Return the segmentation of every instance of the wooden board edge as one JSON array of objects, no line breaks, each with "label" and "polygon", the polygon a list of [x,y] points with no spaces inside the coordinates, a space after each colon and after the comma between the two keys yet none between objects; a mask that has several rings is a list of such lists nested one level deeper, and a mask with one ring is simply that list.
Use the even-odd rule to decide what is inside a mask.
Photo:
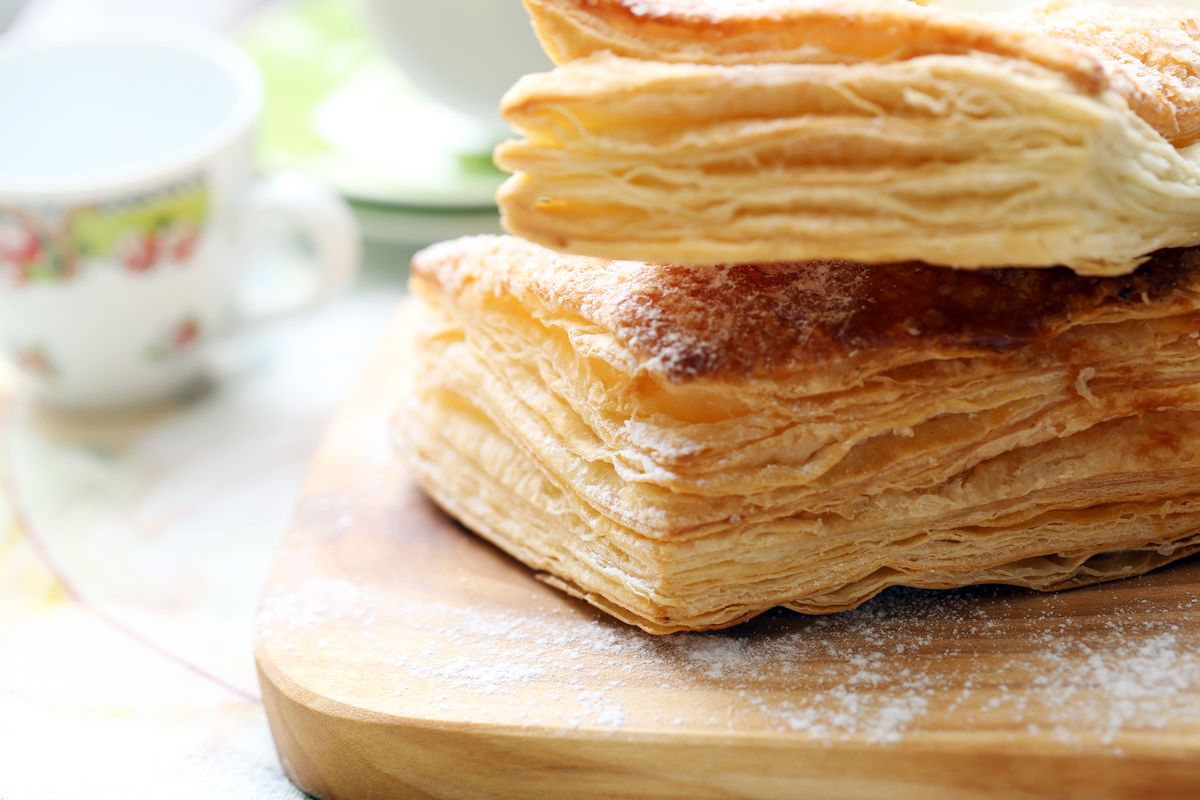
[{"label": "wooden board edge", "polygon": [[435,798],[439,800],[522,800],[541,797],[578,800],[763,798],[895,800],[995,800],[1015,798],[1085,797],[1097,800],[1154,797],[1163,800],[1194,800],[1200,792],[1200,773],[1191,760],[1164,755],[1117,758],[1100,755],[995,751],[962,741],[950,749],[939,743],[918,750],[883,746],[826,747],[796,740],[770,741],[754,737],[554,736],[539,731],[410,723],[316,697],[281,674],[261,650],[256,659],[266,712],[279,757],[287,776],[303,791],[321,800],[359,800],[383,798]]}]

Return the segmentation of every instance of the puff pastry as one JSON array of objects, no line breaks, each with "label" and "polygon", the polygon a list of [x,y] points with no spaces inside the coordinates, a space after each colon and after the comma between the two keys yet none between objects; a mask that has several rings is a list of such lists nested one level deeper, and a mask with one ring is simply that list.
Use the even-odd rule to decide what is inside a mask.
[{"label": "puff pastry", "polygon": [[614,262],[559,254],[511,237],[481,237],[439,245],[417,256],[411,284],[417,299],[408,395],[395,419],[399,438],[426,490],[450,513],[560,587],[652,633],[725,627],[780,605],[810,614],[848,609],[892,585],[938,588],[1000,582],[1046,590],[1138,574],[1200,550],[1200,249],[1160,252],[1131,277],[1083,279],[1064,269],[953,271],[916,264],[873,268],[844,262],[747,266],[734,270]]},{"label": "puff pastry", "polygon": [[1167,8],[1132,9],[1062,1],[1003,15],[964,14],[897,0],[526,0],[541,39],[559,66],[551,73],[525,77],[504,99],[503,114],[524,139],[500,145],[496,163],[514,174],[499,194],[508,231],[556,249],[595,256],[669,263],[715,264],[844,258],[873,264],[910,260],[961,268],[1067,266],[1084,275],[1125,275],[1156,249],[1200,245],[1200,97],[1200,20],[1190,12]]}]

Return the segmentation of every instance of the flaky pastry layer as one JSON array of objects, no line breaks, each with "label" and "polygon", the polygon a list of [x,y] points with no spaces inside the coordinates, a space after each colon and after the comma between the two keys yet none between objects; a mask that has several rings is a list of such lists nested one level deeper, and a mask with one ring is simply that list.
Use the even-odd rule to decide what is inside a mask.
[{"label": "flaky pastry layer", "polygon": [[841,258],[873,264],[909,260],[958,267],[1066,265],[1085,275],[1127,274],[1151,251],[1200,243],[1200,163],[1190,146],[1200,134],[1200,25],[1193,14],[1171,9],[1111,9],[1101,4],[1057,3],[1008,15],[968,15],[902,2],[634,2],[630,0],[528,0],[537,29],[559,68],[523,79],[504,100],[504,115],[525,139],[500,146],[496,162],[514,174],[499,195],[509,231],[556,249],[598,256],[668,263],[720,264]]},{"label": "flaky pastry layer", "polygon": [[[485,237],[441,245],[417,256],[412,284],[419,304],[408,395],[396,418],[401,440],[424,487],[451,513],[561,587],[650,632],[720,628],[781,605],[814,614],[851,608],[893,584],[936,588],[995,582],[1050,589],[1137,574],[1200,550],[1200,257],[1194,252],[1162,253],[1129,279],[1083,279],[1064,271],[953,272],[915,265],[897,269],[839,263],[746,267],[733,271],[613,262],[559,255],[516,239]],[[1039,298],[1025,318],[1005,312]],[[897,280],[909,273],[929,282]]]}]

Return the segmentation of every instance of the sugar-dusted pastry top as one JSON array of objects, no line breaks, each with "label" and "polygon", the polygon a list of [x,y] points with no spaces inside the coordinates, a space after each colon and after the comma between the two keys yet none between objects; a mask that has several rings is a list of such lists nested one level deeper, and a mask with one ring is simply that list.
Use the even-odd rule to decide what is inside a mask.
[{"label": "sugar-dusted pastry top", "polygon": [[890,62],[932,55],[983,54],[1028,62],[1064,75],[1083,92],[1098,95],[1110,91],[1124,98],[1132,110],[1176,146],[1186,146],[1200,138],[1200,18],[1192,11],[1149,3],[1144,8],[1114,7],[1101,3],[1064,0],[1024,6],[1005,14],[968,14],[902,0],[525,0],[544,47],[558,64],[604,51],[637,59],[705,64]]},{"label": "sugar-dusted pastry top", "polygon": [[736,269],[653,265],[564,255],[512,237],[471,237],[434,246],[416,257],[412,272],[419,282],[455,297],[509,294],[548,313],[575,313],[614,334],[639,357],[647,370],[660,371],[673,381],[769,373],[852,356],[861,351],[915,350],[924,353],[999,351],[1037,343],[1077,324],[1166,316],[1200,309],[1200,248],[1157,252],[1134,274],[1116,278],[1084,278],[1065,270],[1001,269],[959,272],[918,264],[870,266],[840,262],[740,266]]}]

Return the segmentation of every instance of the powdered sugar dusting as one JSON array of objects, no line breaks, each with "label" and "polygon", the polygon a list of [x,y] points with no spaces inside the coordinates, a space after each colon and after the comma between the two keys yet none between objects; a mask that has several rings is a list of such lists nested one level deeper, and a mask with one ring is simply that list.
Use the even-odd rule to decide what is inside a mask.
[{"label": "powdered sugar dusting", "polygon": [[830,328],[846,320],[860,301],[854,290],[864,281],[866,269],[856,265],[823,262],[800,265],[768,265],[744,266],[737,269],[658,266],[648,269],[644,266],[622,284],[622,293],[611,306],[615,335],[635,351],[650,354],[645,366],[677,380],[722,373],[749,373],[774,367],[766,346],[785,359],[806,348],[809,338],[827,335]]},{"label": "powdered sugar dusting", "polygon": [[479,608],[414,598],[347,581],[316,581],[298,590],[272,595],[265,602],[259,627],[263,641],[284,654],[318,647],[323,658],[335,652],[372,653],[374,680],[395,688],[393,713],[450,720],[467,715],[522,726],[628,734],[638,731],[753,730],[831,745],[844,741],[890,746],[930,732],[952,730],[971,736],[1029,737],[1071,747],[1101,747],[1120,755],[1127,735],[1200,729],[1200,628],[1186,624],[1200,612],[1198,599],[1168,605],[1129,600],[1121,589],[1088,589],[1094,595],[1112,594],[1111,609],[1094,614],[1074,615],[1060,597],[986,588],[947,593],[895,590],[853,612],[809,619],[781,611],[730,632],[651,637],[549,593],[533,590],[537,603],[525,609]]},{"label": "powdered sugar dusting", "polygon": [[465,315],[478,315],[499,298],[511,296],[530,317],[568,336],[577,350],[604,354],[620,372],[656,372],[677,383],[723,375],[838,374],[838,365],[867,352],[877,364],[911,360],[913,356],[978,355],[981,350],[1010,358],[1025,351],[1020,345],[1048,339],[1110,307],[1124,306],[1120,316],[1192,312],[1196,304],[1187,290],[1200,284],[1200,264],[1191,250],[1157,252],[1137,273],[1119,279],[1087,279],[1064,269],[956,271],[916,264],[871,267],[836,261],[720,267],[691,267],[604,260],[559,254],[513,237],[473,237],[435,246],[418,255],[412,263],[416,290],[440,292]]}]

